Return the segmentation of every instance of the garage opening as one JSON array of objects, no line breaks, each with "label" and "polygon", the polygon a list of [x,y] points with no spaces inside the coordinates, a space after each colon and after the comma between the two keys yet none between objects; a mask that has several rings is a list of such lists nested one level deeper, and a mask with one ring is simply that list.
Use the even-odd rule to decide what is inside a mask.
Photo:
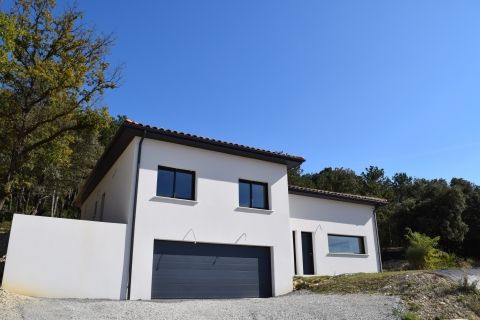
[{"label": "garage opening", "polygon": [[154,245],[152,277],[152,299],[179,298],[231,298],[272,297],[270,247],[216,244],[155,240]]}]

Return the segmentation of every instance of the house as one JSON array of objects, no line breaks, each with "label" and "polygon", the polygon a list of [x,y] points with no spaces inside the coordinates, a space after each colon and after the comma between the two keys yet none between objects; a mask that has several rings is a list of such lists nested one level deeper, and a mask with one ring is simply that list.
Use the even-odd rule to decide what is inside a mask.
[{"label": "house", "polygon": [[382,199],[288,186],[287,170],[303,163],[303,158],[149,126],[126,120],[88,178],[76,200],[82,219],[126,224],[124,271],[122,287],[129,299],[266,297],[282,295],[292,290],[293,275],[329,275],[360,272],[380,272],[381,268],[375,213],[375,208],[386,201]]}]

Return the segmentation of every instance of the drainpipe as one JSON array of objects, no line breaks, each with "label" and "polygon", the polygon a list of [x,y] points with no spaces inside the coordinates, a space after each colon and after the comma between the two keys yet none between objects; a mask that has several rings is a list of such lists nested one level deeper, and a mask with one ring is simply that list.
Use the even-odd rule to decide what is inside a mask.
[{"label": "drainpipe", "polygon": [[133,259],[134,234],[135,230],[136,211],[137,207],[138,182],[139,178],[139,173],[142,147],[144,139],[146,135],[146,130],[144,130],[143,135],[139,143],[138,148],[137,160],[136,169],[135,186],[134,193],[133,207],[131,227],[131,231],[130,248],[128,276],[127,296],[127,300],[130,300],[131,288],[132,269]]},{"label": "drainpipe", "polygon": [[378,229],[377,218],[376,212],[377,206],[374,206],[373,212],[373,216],[375,228],[376,244],[377,250],[377,262],[379,269],[380,272],[383,272],[383,269],[381,257],[381,253],[379,237]]}]

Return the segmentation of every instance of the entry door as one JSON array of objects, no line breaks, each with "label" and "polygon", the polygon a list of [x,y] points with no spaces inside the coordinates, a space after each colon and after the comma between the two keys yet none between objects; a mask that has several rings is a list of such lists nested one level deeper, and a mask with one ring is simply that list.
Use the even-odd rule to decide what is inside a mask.
[{"label": "entry door", "polygon": [[154,244],[152,282],[152,298],[233,298],[256,297],[270,297],[272,293],[270,248],[266,247],[198,243],[156,240]]},{"label": "entry door", "polygon": [[301,232],[302,244],[303,266],[303,274],[306,275],[313,275],[314,273],[313,247],[312,237],[312,233],[308,232]]}]

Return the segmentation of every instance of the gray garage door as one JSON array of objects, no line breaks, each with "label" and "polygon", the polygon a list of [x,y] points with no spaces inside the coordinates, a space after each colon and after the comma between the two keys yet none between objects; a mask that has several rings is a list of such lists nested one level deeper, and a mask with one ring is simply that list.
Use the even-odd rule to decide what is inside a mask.
[{"label": "gray garage door", "polygon": [[152,282],[152,299],[169,298],[232,298],[255,297],[270,297],[272,293],[271,284],[271,274],[270,251],[269,247],[226,245],[169,241],[156,240],[154,244]]}]

